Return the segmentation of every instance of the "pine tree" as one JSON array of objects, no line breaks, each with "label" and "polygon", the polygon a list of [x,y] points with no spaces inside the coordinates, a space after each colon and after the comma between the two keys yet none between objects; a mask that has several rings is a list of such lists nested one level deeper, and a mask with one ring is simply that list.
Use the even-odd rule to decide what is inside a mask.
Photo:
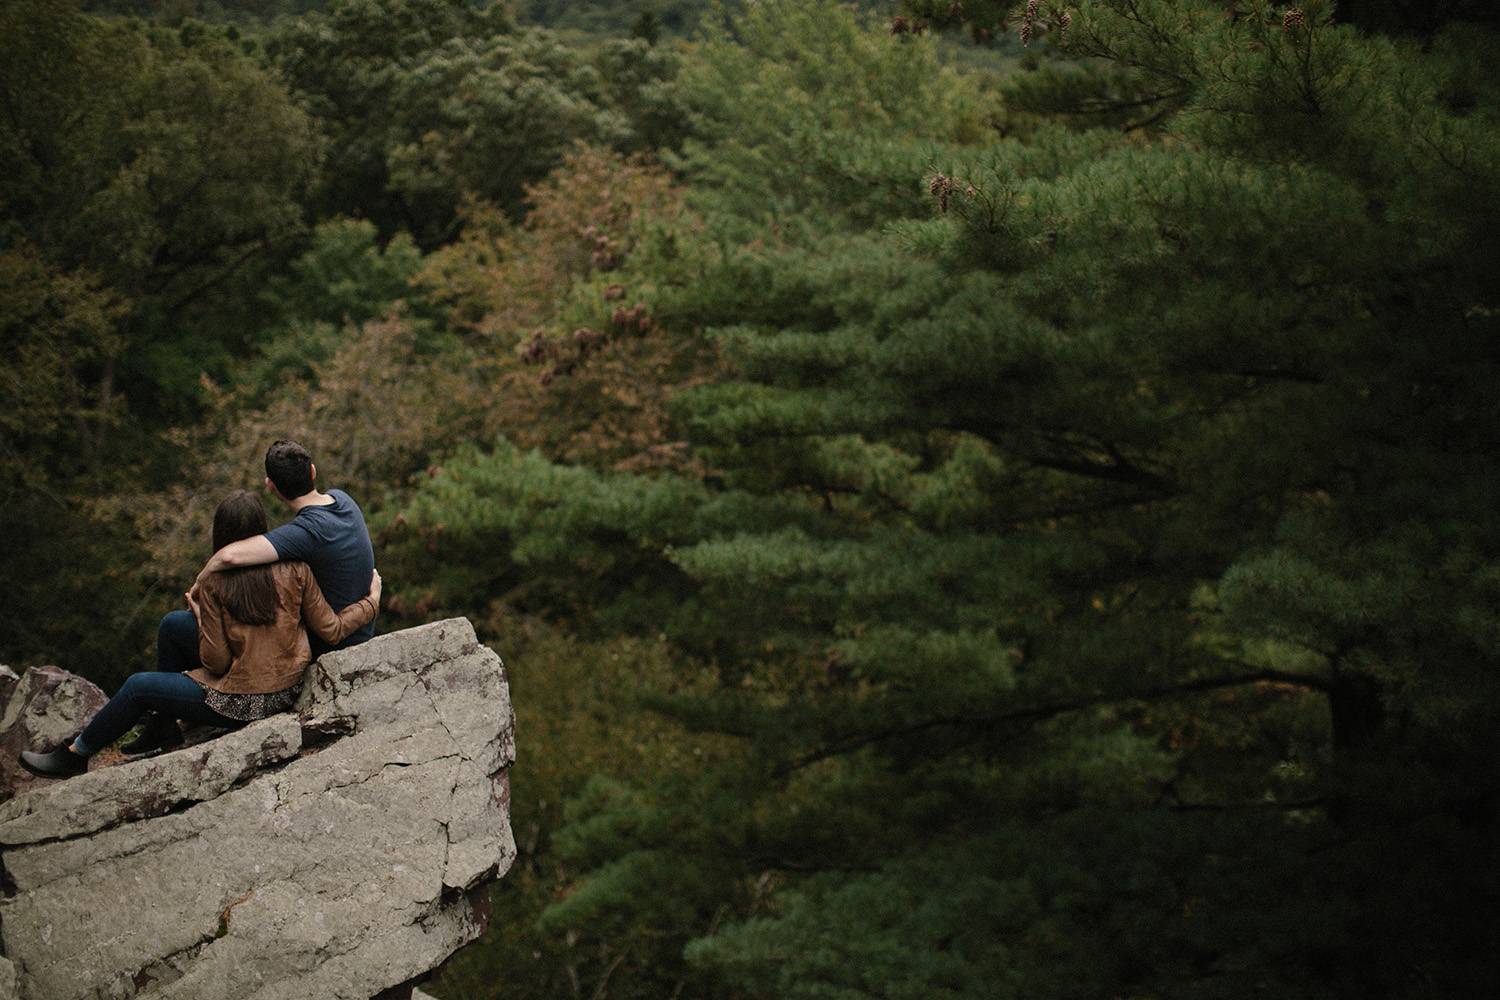
[{"label": "pine tree", "polygon": [[[1500,152],[1492,33],[1456,24],[1416,43],[1336,21],[1331,5],[1116,0],[1006,12],[1067,27],[1061,50],[1126,68],[1137,116],[1100,130],[1077,118],[997,143],[841,142],[843,122],[828,121],[818,153],[839,147],[855,168],[777,187],[768,212],[751,147],[706,129],[694,178],[719,188],[725,246],[660,315],[703,322],[736,366],[738,380],[683,394],[675,412],[712,476],[674,483],[477,453],[447,490],[485,525],[502,515],[516,566],[541,558],[593,572],[589,601],[644,630],[660,628],[715,672],[714,694],[651,694],[655,707],[742,748],[639,788],[596,788],[561,839],[593,874],[548,913],[548,925],[611,941],[635,928],[642,971],[620,995],[655,995],[684,981],[706,997],[1484,996],[1495,987],[1497,656],[1496,284]],[[806,93],[786,83],[787,138],[805,138]],[[786,81],[798,68],[745,60],[735,72]],[[926,191],[930,217],[918,218],[901,192]]]}]

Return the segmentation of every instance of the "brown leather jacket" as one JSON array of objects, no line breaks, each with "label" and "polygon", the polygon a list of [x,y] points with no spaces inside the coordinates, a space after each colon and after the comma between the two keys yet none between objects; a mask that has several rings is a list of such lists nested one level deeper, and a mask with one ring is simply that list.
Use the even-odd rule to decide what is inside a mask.
[{"label": "brown leather jacket", "polygon": [[260,626],[243,625],[229,616],[215,587],[216,574],[209,577],[199,591],[199,653],[203,667],[186,673],[211,689],[226,693],[248,694],[276,692],[297,684],[312,657],[304,624],[325,641],[336,644],[376,616],[376,603],[369,595],[337,614],[327,604],[308,565],[302,562],[279,562],[271,564],[278,605],[275,624]]}]

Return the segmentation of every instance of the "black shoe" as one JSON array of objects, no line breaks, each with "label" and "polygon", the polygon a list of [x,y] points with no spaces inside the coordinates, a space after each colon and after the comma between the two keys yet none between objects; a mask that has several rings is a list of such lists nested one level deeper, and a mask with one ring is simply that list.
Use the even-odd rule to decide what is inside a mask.
[{"label": "black shoe", "polygon": [[134,739],[120,746],[121,752],[128,755],[137,755],[165,749],[171,749],[182,746],[184,742],[182,731],[174,719],[153,712],[148,717],[138,736]]},{"label": "black shoe", "polygon": [[23,768],[35,775],[45,778],[58,779],[75,776],[87,772],[89,758],[76,753],[69,749],[66,743],[47,753],[43,754],[25,751],[19,755],[19,762]]}]

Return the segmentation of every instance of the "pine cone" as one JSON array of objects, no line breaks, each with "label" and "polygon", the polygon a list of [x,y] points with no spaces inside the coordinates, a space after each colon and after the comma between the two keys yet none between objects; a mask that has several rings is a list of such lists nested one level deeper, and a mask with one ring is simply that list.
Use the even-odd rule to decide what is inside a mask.
[{"label": "pine cone", "polygon": [[940,211],[946,213],[948,206],[948,202],[952,189],[952,179],[939,172],[932,180],[929,187],[930,193],[938,198]]}]

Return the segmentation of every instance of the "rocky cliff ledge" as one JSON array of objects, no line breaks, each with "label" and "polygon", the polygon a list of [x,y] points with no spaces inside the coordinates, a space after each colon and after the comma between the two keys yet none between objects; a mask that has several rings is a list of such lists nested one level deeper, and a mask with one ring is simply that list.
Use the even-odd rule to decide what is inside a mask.
[{"label": "rocky cliff ledge", "polygon": [[299,709],[169,753],[101,767],[65,781],[43,782],[0,804],[0,999],[51,1000],[157,997],[178,1000],[406,1000],[419,980],[483,931],[488,918],[488,884],[505,872],[516,855],[509,823],[509,766],[514,758],[514,719],[503,665],[461,618],[378,637],[359,647],[325,655],[307,670]]}]

